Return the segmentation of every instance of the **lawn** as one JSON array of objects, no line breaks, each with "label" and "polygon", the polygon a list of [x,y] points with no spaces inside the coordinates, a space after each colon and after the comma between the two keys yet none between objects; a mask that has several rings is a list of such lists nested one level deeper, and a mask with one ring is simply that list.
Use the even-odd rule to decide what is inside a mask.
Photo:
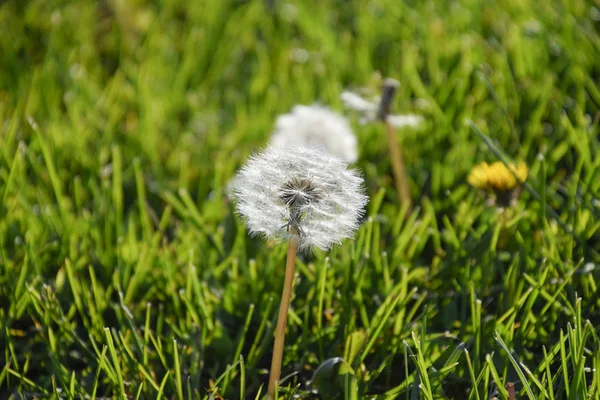
[{"label": "lawn", "polygon": [[[336,399],[600,399],[600,5],[584,0],[529,1],[501,0],[428,1],[394,0],[249,1],[235,0],[2,0],[0,4],[0,398],[257,399],[265,395],[287,250],[286,244],[250,237],[228,196],[228,184],[249,157],[268,143],[276,118],[298,104],[320,103],[348,116],[358,140],[358,162],[369,203],[356,237],[327,251],[299,255],[286,338],[279,398]],[[414,207],[409,211],[396,194],[384,124],[361,124],[357,115],[344,109],[339,95],[345,90],[367,90],[377,96],[385,76],[400,81],[391,111],[423,116],[422,124],[395,132],[402,147]],[[499,210],[492,194],[469,185],[466,178],[475,164],[525,161],[530,171],[516,203]]]}]

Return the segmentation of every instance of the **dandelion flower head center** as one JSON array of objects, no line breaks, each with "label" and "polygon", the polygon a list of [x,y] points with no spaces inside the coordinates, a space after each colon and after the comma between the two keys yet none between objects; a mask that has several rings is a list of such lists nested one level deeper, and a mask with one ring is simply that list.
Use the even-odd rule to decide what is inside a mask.
[{"label": "dandelion flower head center", "polygon": [[294,177],[284,183],[281,189],[280,197],[290,209],[290,210],[300,208],[305,205],[317,202],[323,197],[322,190],[315,185],[310,179]]}]

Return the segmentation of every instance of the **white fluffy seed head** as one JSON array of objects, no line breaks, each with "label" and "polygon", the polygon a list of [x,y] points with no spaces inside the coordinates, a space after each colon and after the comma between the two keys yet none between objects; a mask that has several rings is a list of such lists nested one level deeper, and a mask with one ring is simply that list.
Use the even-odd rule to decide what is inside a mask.
[{"label": "white fluffy seed head", "polygon": [[[349,91],[344,91],[340,96],[340,98],[347,109],[355,111],[360,115],[360,120],[361,124],[366,124],[377,121],[377,113],[379,106],[378,104],[380,100],[379,98],[375,98],[371,101],[365,99],[356,93]],[[396,128],[411,127],[416,127],[424,120],[421,116],[410,114],[405,114],[403,115],[388,115],[386,119],[388,123]]]},{"label": "white fluffy seed head", "polygon": [[306,106],[296,105],[289,114],[280,115],[277,119],[271,141],[272,145],[279,147],[297,146],[310,147],[321,146],[330,154],[350,163],[358,159],[357,140],[347,119],[325,107],[317,105]]},{"label": "white fluffy seed head", "polygon": [[282,148],[270,145],[265,151],[250,158],[246,165],[241,168],[233,182],[233,194],[237,204],[237,211],[244,220],[251,235],[257,235],[281,241],[291,238],[290,227],[298,234],[298,247],[300,251],[316,248],[327,250],[344,239],[353,237],[369,198],[363,194],[363,179],[357,171],[347,168],[347,163],[328,154],[322,148],[292,147]]},{"label": "white fluffy seed head", "polygon": [[423,117],[417,115],[409,114],[403,115],[388,115],[387,120],[390,124],[396,128],[411,127],[415,127],[419,125],[423,121]]}]

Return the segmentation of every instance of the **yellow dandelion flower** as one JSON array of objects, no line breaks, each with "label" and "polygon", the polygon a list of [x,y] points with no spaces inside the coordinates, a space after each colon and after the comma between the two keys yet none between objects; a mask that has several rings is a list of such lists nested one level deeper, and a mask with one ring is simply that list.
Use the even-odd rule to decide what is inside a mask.
[{"label": "yellow dandelion flower", "polygon": [[518,178],[520,183],[524,183],[526,180],[528,176],[528,168],[525,162],[521,161],[517,164],[515,172]]},{"label": "yellow dandelion flower", "polygon": [[523,162],[519,162],[516,166],[513,164],[506,165],[499,160],[491,165],[488,171],[488,182],[490,186],[496,190],[505,191],[509,191],[514,189],[526,180],[528,172],[527,165]]},{"label": "yellow dandelion flower", "polygon": [[468,183],[473,186],[482,189],[486,189],[489,187],[488,182],[488,170],[489,166],[485,161],[473,167],[467,179]]},{"label": "yellow dandelion flower", "polygon": [[497,161],[489,165],[484,162],[473,167],[467,179],[472,186],[482,189],[486,189],[490,188],[499,191],[509,191],[514,190],[520,184],[526,181],[528,174],[528,166],[522,161],[516,164],[509,164],[508,167],[502,161]]},{"label": "yellow dandelion flower", "polygon": [[490,165],[488,172],[488,180],[489,184],[493,189],[503,191],[507,191],[512,189],[517,186],[517,181],[515,177],[511,171],[501,162],[495,162]]}]

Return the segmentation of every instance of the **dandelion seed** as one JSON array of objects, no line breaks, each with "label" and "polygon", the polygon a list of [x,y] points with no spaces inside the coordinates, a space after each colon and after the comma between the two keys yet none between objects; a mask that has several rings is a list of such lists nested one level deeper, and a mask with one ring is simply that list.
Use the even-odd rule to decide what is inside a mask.
[{"label": "dandelion seed", "polygon": [[277,118],[274,131],[271,140],[271,144],[278,147],[299,146],[308,147],[323,146],[328,153],[350,163],[358,159],[357,140],[347,119],[325,107],[317,105],[306,106],[297,104],[290,113],[282,115]]},{"label": "dandelion seed", "polygon": [[347,169],[347,163],[330,155],[318,148],[270,146],[263,152],[251,158],[232,182],[233,196],[237,203],[237,210],[245,222],[250,234],[278,240],[289,239],[285,277],[276,330],[268,389],[268,399],[274,399],[281,372],[286,323],[293,285],[296,251],[317,248],[325,250],[345,239],[353,236],[359,224],[359,219],[368,200],[362,189],[363,179],[356,171]]}]

